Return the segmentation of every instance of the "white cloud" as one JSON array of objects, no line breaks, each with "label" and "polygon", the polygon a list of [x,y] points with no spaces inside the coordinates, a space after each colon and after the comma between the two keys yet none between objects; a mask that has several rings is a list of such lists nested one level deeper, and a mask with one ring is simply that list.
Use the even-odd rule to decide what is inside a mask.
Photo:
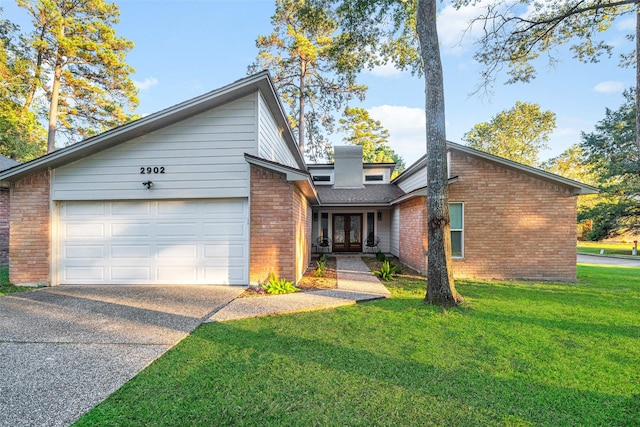
[{"label": "white cloud", "polygon": [[621,31],[635,31],[636,23],[636,18],[634,17],[629,17],[616,21],[616,28]]},{"label": "white cloud", "polygon": [[152,87],[157,85],[159,82],[158,78],[152,77],[151,78],[147,78],[140,82],[135,80],[133,81],[138,90],[146,90]]},{"label": "white cloud", "polygon": [[605,82],[598,83],[593,89],[595,92],[608,94],[611,93],[618,93],[622,92],[625,86],[622,82],[618,81],[603,81]]},{"label": "white cloud", "polygon": [[426,121],[424,109],[404,106],[381,105],[368,109],[372,118],[379,120],[386,129],[390,131],[389,145],[394,151],[403,157],[408,167],[426,153]]},{"label": "white cloud", "polygon": [[370,74],[377,77],[390,78],[398,78],[403,76],[408,72],[400,70],[391,62],[384,65],[377,66],[372,69],[367,71]]},{"label": "white cloud", "polygon": [[473,43],[481,34],[481,25],[470,26],[470,22],[482,14],[486,6],[485,4],[478,4],[461,7],[457,9],[451,5],[448,5],[438,13],[438,36],[443,54],[460,55],[469,49]]}]

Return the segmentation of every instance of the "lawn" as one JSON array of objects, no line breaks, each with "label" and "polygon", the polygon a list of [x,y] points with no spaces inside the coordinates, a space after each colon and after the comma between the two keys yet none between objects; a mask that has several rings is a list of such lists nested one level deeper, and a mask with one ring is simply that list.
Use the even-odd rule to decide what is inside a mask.
[{"label": "lawn", "polygon": [[19,287],[15,286],[10,283],[9,278],[9,270],[8,266],[0,266],[0,297],[1,297],[7,294],[26,291],[33,288]]},{"label": "lawn", "polygon": [[[577,246],[577,252],[584,254],[599,254],[602,249],[605,255],[627,256],[631,258],[632,254],[633,242],[623,243],[595,242],[583,241],[578,241]],[[640,256],[639,256],[634,257],[640,259]]]},{"label": "lawn", "polygon": [[422,303],[424,282],[409,275],[388,283],[394,298],[330,310],[204,325],[78,421],[77,425],[135,425],[198,426],[228,425],[319,426],[332,425],[365,426],[382,425],[529,426],[640,425],[640,268],[580,266],[578,284],[460,281],[457,286],[466,299],[465,307],[445,311]]}]

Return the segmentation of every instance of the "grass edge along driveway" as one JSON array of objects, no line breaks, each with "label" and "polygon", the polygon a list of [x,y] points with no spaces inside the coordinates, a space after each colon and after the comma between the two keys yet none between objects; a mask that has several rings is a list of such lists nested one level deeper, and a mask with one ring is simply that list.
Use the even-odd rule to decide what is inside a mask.
[{"label": "grass edge along driveway", "polygon": [[78,421],[76,425],[362,425],[637,425],[640,421],[640,345],[640,268],[580,265],[578,284],[510,282],[458,281],[458,288],[468,302],[460,309],[444,310],[422,304],[424,283],[408,276],[388,283],[393,298],[330,310],[204,325]]}]

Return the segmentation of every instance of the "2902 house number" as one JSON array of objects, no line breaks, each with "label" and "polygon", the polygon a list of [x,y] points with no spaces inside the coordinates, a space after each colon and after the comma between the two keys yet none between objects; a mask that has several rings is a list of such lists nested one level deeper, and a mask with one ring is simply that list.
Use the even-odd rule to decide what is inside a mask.
[{"label": "2902 house number", "polygon": [[165,167],[160,167],[156,166],[154,167],[140,167],[140,174],[164,174],[165,172]]}]

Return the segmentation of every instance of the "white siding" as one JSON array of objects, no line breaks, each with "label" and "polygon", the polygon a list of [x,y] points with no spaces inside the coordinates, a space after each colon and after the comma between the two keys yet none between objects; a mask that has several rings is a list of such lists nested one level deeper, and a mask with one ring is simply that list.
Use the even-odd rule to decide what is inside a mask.
[{"label": "white siding", "polygon": [[425,187],[428,185],[426,168],[422,168],[417,171],[400,182],[398,185],[406,194],[417,189]]},{"label": "white siding", "polygon": [[[247,197],[249,193],[249,168],[243,153],[256,154],[257,141],[256,118],[256,95],[254,94],[156,131],[56,169],[52,175],[52,200],[107,200]],[[150,190],[141,183],[150,180],[154,184]],[[146,173],[147,167],[151,167],[151,174],[141,174],[141,167]]]},{"label": "white siding", "polygon": [[399,246],[400,214],[400,210],[398,207],[394,207],[394,208],[391,212],[390,240],[390,253],[399,258]]},{"label": "white siding", "polygon": [[258,117],[259,135],[258,156],[265,159],[284,165],[296,168],[300,168],[297,163],[286,142],[282,136],[282,133],[261,94],[258,93]]}]

